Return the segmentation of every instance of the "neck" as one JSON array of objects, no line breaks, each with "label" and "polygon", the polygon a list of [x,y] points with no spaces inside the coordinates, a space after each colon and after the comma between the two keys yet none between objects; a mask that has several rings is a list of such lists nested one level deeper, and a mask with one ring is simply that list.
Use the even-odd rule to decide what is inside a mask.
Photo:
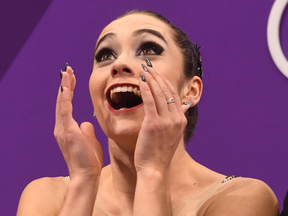
[{"label": "neck", "polygon": [[[126,199],[133,202],[137,180],[137,173],[134,164],[134,149],[130,151],[121,147],[121,145],[113,140],[109,140],[109,148],[111,165],[112,183],[116,194],[120,193],[126,195]],[[176,189],[177,185],[179,186],[181,181],[186,178],[182,175],[186,175],[188,166],[191,168],[191,163],[195,163],[194,162],[185,150],[183,142],[180,142],[176,150],[171,162],[169,169],[169,179],[170,187],[172,190]],[[171,190],[171,196],[173,193]]]},{"label": "neck", "polygon": [[[135,145],[128,145],[134,148],[123,148],[121,144],[117,143],[113,140],[109,140],[109,147],[111,164],[106,167],[102,171],[98,195],[97,196],[98,203],[112,215],[132,215],[137,179],[137,173],[134,164],[134,151]],[[172,205],[178,202],[178,200],[188,194],[192,194],[216,180],[222,178],[220,174],[217,174],[199,164],[192,159],[186,151],[183,142],[180,142],[175,152],[169,167],[168,179],[169,185],[168,189],[171,197]]]},{"label": "neck", "polygon": [[134,164],[134,151],[130,151],[126,149],[121,148],[122,145],[119,144],[112,140],[109,140],[109,149],[111,165],[112,181],[115,191],[126,194],[130,197],[134,199],[134,194],[136,186],[137,175]]}]

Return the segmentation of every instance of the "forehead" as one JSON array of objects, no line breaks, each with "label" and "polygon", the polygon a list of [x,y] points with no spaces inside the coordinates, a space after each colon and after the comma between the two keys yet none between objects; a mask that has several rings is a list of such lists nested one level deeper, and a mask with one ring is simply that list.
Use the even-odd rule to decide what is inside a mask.
[{"label": "forehead", "polygon": [[112,32],[117,34],[122,33],[130,33],[139,29],[151,29],[156,30],[161,33],[164,37],[165,39],[168,38],[172,38],[172,33],[170,27],[165,23],[157,18],[154,17],[149,15],[143,14],[132,14],[123,17],[119,19],[115,20],[106,26],[101,33],[99,37],[100,38],[104,35]]}]

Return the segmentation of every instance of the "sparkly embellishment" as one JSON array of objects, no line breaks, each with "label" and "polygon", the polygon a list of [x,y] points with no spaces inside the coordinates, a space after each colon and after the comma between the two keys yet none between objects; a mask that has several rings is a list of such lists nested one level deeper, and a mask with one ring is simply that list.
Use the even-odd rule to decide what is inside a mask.
[{"label": "sparkly embellishment", "polygon": [[186,101],[185,100],[183,104],[187,105],[189,109],[193,104],[194,103],[190,103]]},{"label": "sparkly embellishment", "polygon": [[174,103],[175,103],[175,102],[174,98],[170,98],[167,100],[167,104]]},{"label": "sparkly embellishment", "polygon": [[227,182],[233,179],[238,178],[234,175],[230,176],[225,177],[225,179],[221,182],[223,183]]}]

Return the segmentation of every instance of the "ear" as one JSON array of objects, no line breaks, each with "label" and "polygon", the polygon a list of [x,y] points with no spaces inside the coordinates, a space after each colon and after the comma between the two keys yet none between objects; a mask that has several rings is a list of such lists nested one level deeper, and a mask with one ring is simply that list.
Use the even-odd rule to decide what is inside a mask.
[{"label": "ear", "polygon": [[192,79],[184,81],[185,83],[184,82],[183,94],[181,98],[181,103],[183,104],[185,101],[194,104],[191,106],[195,106],[200,100],[202,94],[203,88],[203,84],[201,78],[197,76],[194,76]]}]

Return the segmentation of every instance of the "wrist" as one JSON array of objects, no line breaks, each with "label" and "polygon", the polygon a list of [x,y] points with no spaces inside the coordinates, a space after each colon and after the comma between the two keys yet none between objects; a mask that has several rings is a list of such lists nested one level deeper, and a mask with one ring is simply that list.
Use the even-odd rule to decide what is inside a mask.
[{"label": "wrist", "polygon": [[147,167],[136,168],[137,176],[138,176],[146,175],[151,176],[149,175],[157,177],[166,176],[169,174],[169,168],[171,167],[167,166],[145,166]]},{"label": "wrist", "polygon": [[93,178],[86,176],[82,176],[72,175],[74,176],[70,176],[70,181],[67,190],[70,191],[74,191],[78,193],[97,193],[98,186],[99,184],[100,176],[97,176],[97,178]]},{"label": "wrist", "polygon": [[64,202],[62,205],[59,215],[92,215],[95,202],[98,190],[98,185],[99,181],[91,180],[90,180],[86,178],[82,178],[78,176],[74,176],[70,181],[67,190]]},{"label": "wrist", "polygon": [[151,209],[154,215],[172,215],[171,196],[170,191],[169,176],[169,172],[164,170],[157,169],[151,168],[145,168],[137,172],[137,183],[136,187],[133,211],[137,213],[141,212],[146,215],[151,215]]},{"label": "wrist", "polygon": [[146,185],[150,187],[157,187],[160,185],[166,187],[164,186],[168,185],[169,175],[169,171],[167,170],[163,170],[151,168],[147,168],[145,169],[141,169],[141,170],[137,172],[137,183],[140,184],[143,182]]}]

